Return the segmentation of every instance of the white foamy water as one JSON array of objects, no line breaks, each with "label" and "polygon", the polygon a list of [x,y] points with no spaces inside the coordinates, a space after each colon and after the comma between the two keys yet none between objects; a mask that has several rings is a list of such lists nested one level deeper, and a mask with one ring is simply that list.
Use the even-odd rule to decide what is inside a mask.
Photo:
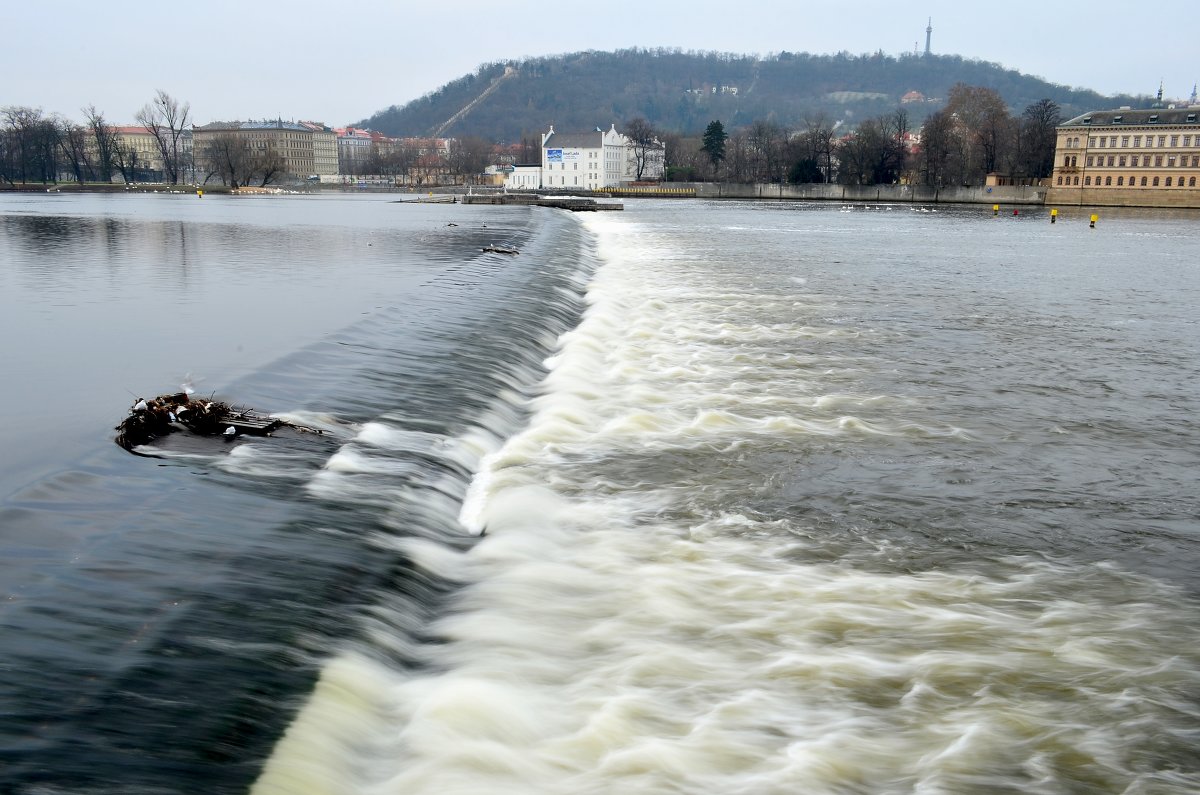
[{"label": "white foamy water", "polygon": [[[827,287],[783,258],[808,240],[803,223],[759,253],[779,257],[762,268],[733,241],[689,246],[689,232],[632,212],[586,219],[604,263],[590,286],[584,322],[563,337],[526,429],[481,461],[462,518],[487,534],[464,553],[423,538],[397,541],[418,570],[462,585],[451,607],[430,630],[441,642],[415,650],[424,667],[401,672],[364,648],[334,658],[255,787],[256,793],[928,793],[1037,792],[1187,793],[1200,789],[1196,749],[1200,656],[1190,603],[1174,587],[1115,563],[1073,554],[1073,546],[1024,542],[1028,471],[1004,461],[1022,455],[1012,439],[1051,439],[1067,431],[1034,423],[1005,428],[1001,412],[967,411],[945,372],[976,362],[935,362],[919,340],[926,328],[900,319],[880,284]],[[370,426],[326,467],[330,473],[387,474],[363,449],[399,442],[386,428]],[[1028,513],[1050,513],[1076,498],[1063,490],[1054,506],[1029,505]],[[728,231],[755,234],[754,224],[737,224]]]}]

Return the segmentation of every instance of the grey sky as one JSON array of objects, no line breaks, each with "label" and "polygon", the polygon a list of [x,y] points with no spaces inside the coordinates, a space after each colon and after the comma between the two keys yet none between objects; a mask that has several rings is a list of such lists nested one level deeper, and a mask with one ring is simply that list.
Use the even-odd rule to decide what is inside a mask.
[{"label": "grey sky", "polygon": [[120,0],[58,0],[52,3],[1,0],[6,35],[0,51],[0,105],[30,105],[80,120],[80,107],[93,103],[113,123],[128,123],[159,87],[192,106],[193,122],[270,117],[316,119],[338,127],[393,104],[402,105],[487,62],[591,49],[604,50],[641,46],[765,54],[782,50],[817,53],[883,51],[892,55],[923,47],[927,17],[933,16],[933,51],[990,61],[1061,84],[1105,92],[1153,93],[1164,80],[1167,98],[1187,98],[1200,75],[1200,52],[1195,39],[1200,7],[1194,0],[1164,0],[1144,5],[1098,0],[1085,3],[850,0],[846,2],[669,0],[538,1],[528,0],[351,0],[347,2],[220,0],[175,3]]}]

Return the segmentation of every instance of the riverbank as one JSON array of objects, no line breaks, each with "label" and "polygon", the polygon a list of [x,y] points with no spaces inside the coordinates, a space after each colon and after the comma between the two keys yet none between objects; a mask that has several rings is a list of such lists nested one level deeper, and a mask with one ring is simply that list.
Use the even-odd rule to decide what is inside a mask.
[{"label": "riverbank", "polygon": [[[911,185],[885,185],[851,186],[832,184],[803,184],[671,183],[632,185],[589,192],[552,190],[505,193],[500,186],[460,186],[393,187],[370,185],[273,186],[235,190],[219,185],[191,185],[70,183],[38,184],[0,185],[0,192],[125,193],[192,193],[198,189],[207,194],[284,193],[392,193],[432,196],[545,196],[560,197],[771,200],[887,204],[960,204],[994,206],[1005,208],[1040,206],[1085,208],[1170,209],[1189,210],[1200,209],[1200,191],[1185,189],[1170,193],[1168,205],[1152,201],[1144,194],[1096,191],[1084,192],[1038,186],[968,186],[937,188]],[[485,198],[475,203],[489,203]]]},{"label": "riverbank", "polygon": [[881,185],[853,186],[833,184],[779,184],[769,183],[747,184],[723,183],[665,183],[659,186],[633,186],[605,192],[620,197],[651,196],[663,198],[743,199],[932,204],[1041,205],[1045,203],[1047,189],[1039,186],[991,186],[939,188],[909,185]]}]

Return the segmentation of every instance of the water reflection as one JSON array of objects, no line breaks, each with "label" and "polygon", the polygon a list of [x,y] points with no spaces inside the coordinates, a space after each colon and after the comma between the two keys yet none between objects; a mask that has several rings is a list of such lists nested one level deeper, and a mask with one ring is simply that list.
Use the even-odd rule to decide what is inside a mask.
[{"label": "water reflection", "polygon": [[[66,457],[77,445],[106,443],[116,412],[127,406],[130,391],[174,390],[188,371],[218,387],[372,313],[386,309],[406,294],[481,257],[480,247],[499,242],[522,247],[532,218],[527,208],[501,213],[483,207],[400,206],[384,201],[318,199],[251,202],[230,199],[188,203],[171,197],[37,196],[0,196],[0,332],[15,343],[0,348],[0,449],[23,451],[0,461],[0,496]],[[89,399],[80,401],[81,384]]]}]

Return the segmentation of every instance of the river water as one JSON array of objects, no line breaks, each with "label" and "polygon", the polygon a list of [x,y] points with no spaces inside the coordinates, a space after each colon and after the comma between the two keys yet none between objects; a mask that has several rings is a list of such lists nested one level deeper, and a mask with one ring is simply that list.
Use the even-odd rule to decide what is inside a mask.
[{"label": "river water", "polygon": [[[396,204],[382,197],[0,196],[2,365],[0,505],[0,788],[20,793],[1008,793],[1188,793],[1200,790],[1200,689],[1198,460],[1200,248],[1195,216],[1106,213],[1094,230],[1080,214],[994,216],[985,208],[628,201],[625,212],[578,216],[538,209]],[[157,445],[135,457],[111,444],[111,429],[137,394],[171,391],[182,382],[325,431],[249,441]],[[513,258],[479,251],[496,242],[521,249]]]}]

